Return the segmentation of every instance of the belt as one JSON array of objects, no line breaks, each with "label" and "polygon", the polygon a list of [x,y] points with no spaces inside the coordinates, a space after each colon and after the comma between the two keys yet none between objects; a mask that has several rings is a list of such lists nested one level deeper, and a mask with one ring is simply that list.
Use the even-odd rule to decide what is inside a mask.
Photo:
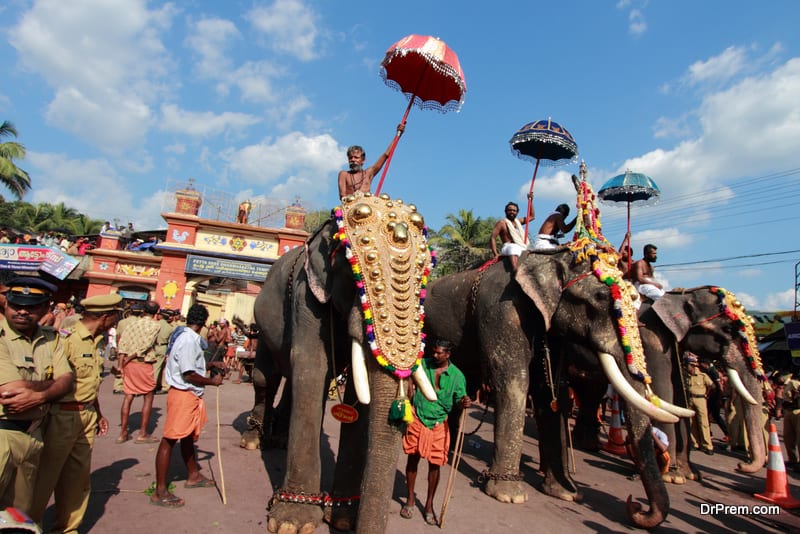
[{"label": "belt", "polygon": [[18,420],[0,419],[0,430],[10,430],[23,432],[28,433],[29,429],[34,425],[31,424],[35,421],[27,420]]},{"label": "belt", "polygon": [[57,406],[63,411],[82,411],[90,408],[95,406],[97,400],[93,400],[87,403],[81,403],[74,401],[59,402],[54,405]]}]

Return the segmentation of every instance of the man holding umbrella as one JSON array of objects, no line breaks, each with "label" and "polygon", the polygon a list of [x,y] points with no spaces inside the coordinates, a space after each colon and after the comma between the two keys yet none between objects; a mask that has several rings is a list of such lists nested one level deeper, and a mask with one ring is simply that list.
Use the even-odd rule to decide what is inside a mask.
[{"label": "man holding umbrella", "polygon": [[[513,202],[509,202],[505,208],[506,218],[498,221],[495,225],[490,238],[490,245],[495,258],[499,258],[499,256],[508,256],[511,263],[512,271],[516,271],[518,263],[518,258],[527,247],[528,241],[522,226],[535,218],[535,213],[532,202],[529,202],[530,209],[526,217],[521,219],[516,218],[519,211],[519,206]],[[502,247],[498,255],[496,240],[497,236],[501,239]],[[528,199],[532,200],[533,194],[528,192]]]},{"label": "man holding umbrella", "polygon": [[564,222],[569,213],[570,209],[567,204],[560,204],[545,220],[541,226],[534,245],[534,250],[538,251],[547,250],[554,250],[559,246],[558,235],[565,234],[573,229],[577,220],[577,216],[569,223]]},{"label": "man holding umbrella", "polygon": [[[363,167],[365,160],[365,151],[361,146],[355,145],[348,148],[347,152],[347,156],[349,163],[349,170],[344,170],[339,172],[338,179],[339,197],[341,198],[353,194],[357,191],[361,191],[367,193],[371,192],[371,184],[374,177],[381,169],[387,161],[392,144],[391,142],[386,151],[382,153],[373,165],[365,169]],[[396,136],[398,138],[403,134],[405,127],[403,123],[397,125]]]},{"label": "man holding umbrella", "polygon": [[631,279],[641,295],[653,301],[663,296],[665,292],[662,285],[655,280],[654,275],[654,267],[651,265],[657,261],[657,246],[650,244],[646,244],[643,249],[643,258],[633,263],[631,270]]}]

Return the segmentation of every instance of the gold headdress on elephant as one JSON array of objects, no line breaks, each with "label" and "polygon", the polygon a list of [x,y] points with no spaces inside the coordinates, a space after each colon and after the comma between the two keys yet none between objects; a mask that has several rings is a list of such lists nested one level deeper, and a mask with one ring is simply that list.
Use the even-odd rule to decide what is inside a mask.
[{"label": "gold headdress on elephant", "polygon": [[345,246],[346,256],[351,266],[361,304],[367,340],[373,355],[381,367],[401,380],[397,419],[410,420],[410,405],[405,395],[403,381],[416,372],[423,372],[420,366],[425,346],[423,331],[425,289],[430,271],[435,262],[435,256],[427,241],[427,229],[423,218],[414,205],[406,204],[401,200],[392,200],[386,193],[379,196],[357,193],[344,198],[341,206],[333,209],[339,230],[336,236]]}]

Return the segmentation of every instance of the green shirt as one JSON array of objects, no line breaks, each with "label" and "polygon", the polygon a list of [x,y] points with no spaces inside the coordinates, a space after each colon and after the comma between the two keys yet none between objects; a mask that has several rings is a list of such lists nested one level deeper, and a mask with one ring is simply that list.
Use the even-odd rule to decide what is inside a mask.
[{"label": "green shirt", "polygon": [[427,358],[422,360],[422,366],[436,392],[438,401],[434,402],[427,400],[418,387],[415,391],[413,402],[417,418],[428,428],[432,428],[438,424],[444,422],[456,403],[466,395],[466,381],[462,372],[451,362],[445,370],[440,374],[438,390],[436,386],[436,364],[433,358]]}]

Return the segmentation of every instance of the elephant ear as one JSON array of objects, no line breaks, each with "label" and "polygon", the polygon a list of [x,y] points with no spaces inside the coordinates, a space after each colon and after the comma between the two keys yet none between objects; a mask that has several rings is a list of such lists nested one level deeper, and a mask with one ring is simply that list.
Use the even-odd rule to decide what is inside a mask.
[{"label": "elephant ear", "polygon": [[306,255],[304,268],[307,276],[309,288],[317,300],[322,303],[327,303],[332,293],[333,279],[330,275],[332,267],[332,260],[335,249],[340,242],[333,239],[337,229],[335,221],[332,217],[316,230],[306,243]]},{"label": "elephant ear", "polygon": [[523,291],[533,302],[542,315],[546,330],[550,328],[551,320],[557,309],[562,295],[562,288],[566,274],[566,260],[571,259],[572,253],[568,251],[525,253],[520,257],[519,265],[514,278]]},{"label": "elephant ear", "polygon": [[672,333],[678,341],[682,340],[687,334],[692,325],[692,321],[691,317],[692,313],[691,307],[686,299],[676,295],[676,298],[659,298],[652,305],[652,309],[663,323]]}]

